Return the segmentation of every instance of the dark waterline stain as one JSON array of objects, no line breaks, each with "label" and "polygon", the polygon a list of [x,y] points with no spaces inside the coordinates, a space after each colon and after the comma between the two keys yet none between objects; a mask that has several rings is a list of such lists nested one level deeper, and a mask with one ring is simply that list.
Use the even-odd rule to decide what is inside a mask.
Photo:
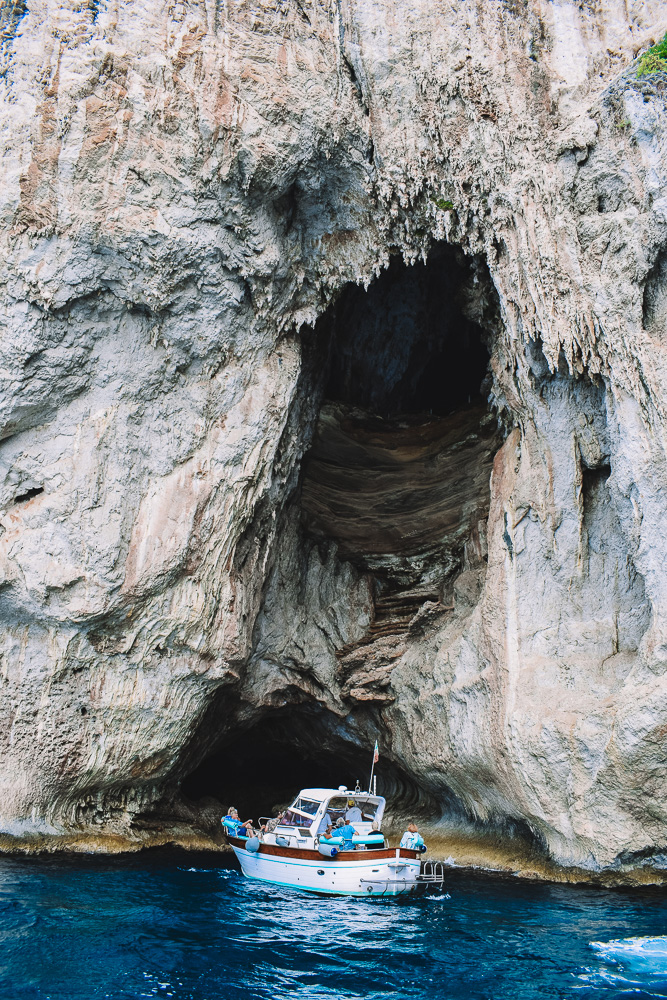
[{"label": "dark waterline stain", "polygon": [[591,943],[661,935],[667,928],[667,894],[659,889],[615,890],[530,883],[508,878],[451,870],[445,894],[382,900],[320,898],[243,879],[231,855],[160,850],[122,857],[79,856],[0,859],[0,997],[18,1000],[127,1000],[146,997],[176,997],[180,1000],[335,1000],[339,998],[447,1000],[531,1000],[544,997],[565,998],[667,997],[667,940],[652,942],[644,955],[641,942],[623,948],[594,949]]}]

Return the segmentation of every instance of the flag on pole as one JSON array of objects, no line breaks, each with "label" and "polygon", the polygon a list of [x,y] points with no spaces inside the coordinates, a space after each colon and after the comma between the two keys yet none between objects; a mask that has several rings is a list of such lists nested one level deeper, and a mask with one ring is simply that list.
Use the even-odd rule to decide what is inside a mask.
[{"label": "flag on pole", "polygon": [[377,763],[379,759],[379,751],[378,742],[376,739],[375,743],[373,760],[373,764]]}]

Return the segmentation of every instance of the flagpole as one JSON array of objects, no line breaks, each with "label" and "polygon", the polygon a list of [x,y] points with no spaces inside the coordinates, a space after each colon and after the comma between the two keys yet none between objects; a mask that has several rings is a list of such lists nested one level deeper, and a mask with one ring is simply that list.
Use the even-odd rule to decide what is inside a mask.
[{"label": "flagpole", "polygon": [[369,782],[369,787],[368,792],[369,796],[372,792],[373,784],[373,777],[375,764],[379,757],[379,752],[378,743],[376,739],[373,754],[372,765]]}]

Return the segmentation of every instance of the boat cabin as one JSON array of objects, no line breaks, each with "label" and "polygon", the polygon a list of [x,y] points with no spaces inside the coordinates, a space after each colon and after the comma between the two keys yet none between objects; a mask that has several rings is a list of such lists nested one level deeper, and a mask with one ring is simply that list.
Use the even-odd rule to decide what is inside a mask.
[{"label": "boat cabin", "polygon": [[[353,792],[342,786],[337,789],[310,788],[302,790],[287,810],[281,823],[276,828],[273,836],[287,838],[305,846],[304,841],[314,839],[325,832],[328,822],[334,827],[339,819],[349,819],[357,834],[353,841],[359,845],[384,838],[378,832],[381,828],[386,803],[383,797],[361,792]],[[377,825],[373,831],[374,821]]]}]

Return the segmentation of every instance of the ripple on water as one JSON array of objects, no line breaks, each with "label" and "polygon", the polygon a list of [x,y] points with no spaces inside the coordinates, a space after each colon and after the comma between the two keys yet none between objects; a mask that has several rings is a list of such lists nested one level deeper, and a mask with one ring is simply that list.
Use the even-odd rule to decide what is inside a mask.
[{"label": "ripple on water", "polygon": [[164,851],[123,858],[0,859],[0,1000],[136,1000],[140,997],[176,997],[180,1000],[395,1000],[539,1000],[545,997],[614,1000],[631,989],[635,997],[663,996],[667,899],[661,891],[610,891],[562,885],[552,886],[455,870],[448,871],[446,892],[392,899],[323,898],[244,879],[235,867],[216,867],[211,856]]}]

